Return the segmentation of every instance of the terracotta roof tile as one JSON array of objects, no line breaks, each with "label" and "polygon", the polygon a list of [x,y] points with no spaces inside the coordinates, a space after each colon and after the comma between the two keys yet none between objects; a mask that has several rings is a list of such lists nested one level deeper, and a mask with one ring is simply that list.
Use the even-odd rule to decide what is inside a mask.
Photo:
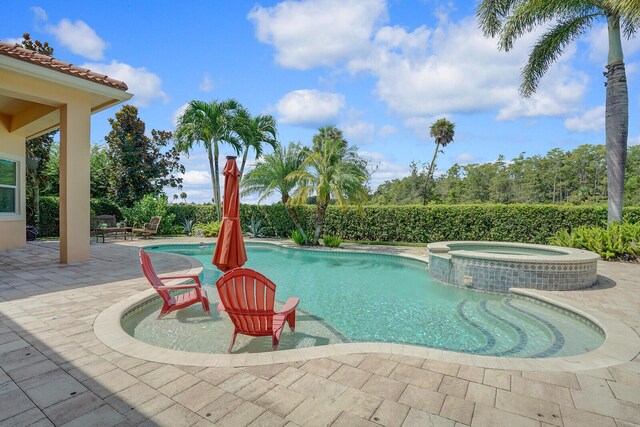
[{"label": "terracotta roof tile", "polygon": [[66,74],[125,91],[128,89],[127,85],[123,82],[109,77],[69,63],[61,61],[45,55],[38,54],[30,50],[24,49],[8,43],[0,41],[0,55],[6,56],[54,70]]}]

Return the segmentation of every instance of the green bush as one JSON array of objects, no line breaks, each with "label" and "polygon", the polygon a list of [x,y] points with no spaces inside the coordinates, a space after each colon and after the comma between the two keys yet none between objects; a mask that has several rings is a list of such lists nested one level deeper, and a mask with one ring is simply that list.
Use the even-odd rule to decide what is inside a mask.
[{"label": "green bush", "polygon": [[291,233],[291,238],[295,243],[299,245],[303,245],[305,241],[303,235],[297,230],[293,230]]},{"label": "green bush", "polygon": [[617,258],[634,259],[640,255],[640,222],[633,224],[625,222],[611,224],[608,228],[595,226],[584,226],[576,228],[570,232],[563,230],[559,231],[553,237],[549,239],[549,243],[555,245],[583,249],[598,253],[599,255],[608,260]]},{"label": "green bush", "polygon": [[216,221],[204,224],[203,223],[199,223],[193,226],[194,233],[198,231],[196,230],[201,230],[205,237],[217,237],[219,233],[221,226],[221,221]]},{"label": "green bush", "polygon": [[[543,244],[559,230],[570,230],[582,226],[603,226],[607,222],[607,206],[540,205],[520,204],[479,204],[475,205],[381,206],[370,205],[363,208],[328,206],[323,234],[339,236],[342,240],[426,243],[445,240],[461,240],[508,241]],[[268,237],[290,237],[295,227],[284,205],[280,203],[272,205],[241,205],[240,218],[243,231],[250,228],[252,218],[262,220],[263,232]],[[316,207],[312,205],[302,205],[295,208],[305,232],[311,235],[314,229]],[[213,205],[189,205],[196,218],[215,215]],[[629,222],[640,222],[640,207],[624,207],[624,218]]]},{"label": "green bush", "polygon": [[101,198],[103,199],[91,199],[90,203],[91,215],[114,215],[118,221],[122,220],[124,217],[119,206],[114,202],[108,199]]},{"label": "green bush", "polygon": [[335,247],[339,247],[342,242],[342,240],[340,237],[331,235],[325,235],[323,238],[323,242],[325,246],[334,248]]},{"label": "green bush", "polygon": [[175,215],[168,212],[168,204],[166,196],[156,197],[148,195],[136,202],[131,208],[123,208],[122,211],[127,221],[127,225],[131,225],[137,227],[141,227],[146,223],[154,216],[162,216],[159,227],[158,234],[173,234],[176,230]]},{"label": "green bush", "polygon": [[56,196],[40,196],[40,224],[39,228],[40,232],[40,237],[54,237],[59,236],[59,198]]}]

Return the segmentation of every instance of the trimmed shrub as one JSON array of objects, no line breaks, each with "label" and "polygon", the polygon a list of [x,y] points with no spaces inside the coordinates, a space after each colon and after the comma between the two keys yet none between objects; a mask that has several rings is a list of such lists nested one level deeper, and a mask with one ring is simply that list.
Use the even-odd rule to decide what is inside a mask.
[{"label": "trimmed shrub", "polygon": [[[156,197],[148,195],[136,202],[131,208],[123,208],[122,210],[128,225],[136,227],[141,227],[146,223],[154,216],[162,216],[158,231],[158,234],[171,234],[175,232],[177,228],[175,222],[175,215],[168,212],[168,204],[166,196]],[[179,226],[178,230],[182,229]]]},{"label": "trimmed shrub", "polygon": [[201,230],[205,237],[217,237],[219,233],[221,226],[221,221],[214,221],[216,222],[205,223],[207,224],[199,223],[193,226],[194,233],[198,231],[196,230]]},{"label": "trimmed shrub", "polygon": [[303,245],[305,240],[304,239],[303,235],[297,230],[293,230],[291,233],[291,238],[295,243],[299,245]]},{"label": "trimmed shrub", "polygon": [[336,236],[329,235],[325,235],[323,238],[323,242],[325,246],[333,248],[335,247],[339,247],[343,240]]},{"label": "trimmed shrub", "polygon": [[54,237],[59,236],[59,198],[56,196],[41,196],[40,199],[40,237]]},{"label": "trimmed shrub", "polygon": [[579,227],[570,232],[563,230],[556,233],[556,235],[549,239],[550,244],[588,250],[597,253],[602,257],[608,260],[619,258],[630,260],[640,256],[640,222],[634,224],[626,223],[613,223],[608,227],[589,227],[587,226]]},{"label": "trimmed shrub", "polygon": [[108,199],[91,199],[90,203],[91,215],[114,215],[118,221],[122,220],[124,217],[119,206],[114,202]]}]

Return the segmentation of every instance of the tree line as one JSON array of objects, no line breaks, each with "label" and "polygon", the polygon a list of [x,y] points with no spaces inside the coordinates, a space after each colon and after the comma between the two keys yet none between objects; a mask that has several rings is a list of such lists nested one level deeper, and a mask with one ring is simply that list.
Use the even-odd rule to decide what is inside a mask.
[{"label": "tree line", "polygon": [[[494,162],[463,165],[455,164],[439,176],[432,178],[431,191],[425,196],[432,203],[458,204],[463,203],[560,203],[583,204],[606,203],[607,193],[606,148],[602,145],[582,145],[572,150],[553,149],[543,156],[538,155],[528,156],[523,153],[508,162],[502,155]],[[410,175],[404,178],[387,181],[379,186],[370,199],[371,204],[395,204],[400,205],[421,203],[425,197],[424,188],[425,177],[428,172],[423,164],[413,162]],[[640,146],[633,146],[628,149],[626,169],[626,180],[625,205],[640,205]]]}]

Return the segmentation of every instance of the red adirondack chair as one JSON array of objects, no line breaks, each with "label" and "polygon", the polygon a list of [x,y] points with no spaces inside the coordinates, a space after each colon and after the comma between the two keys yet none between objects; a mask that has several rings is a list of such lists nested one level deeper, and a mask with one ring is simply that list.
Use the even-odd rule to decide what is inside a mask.
[{"label": "red adirondack chair", "polygon": [[278,312],[274,311],[276,285],[263,275],[253,270],[245,268],[236,268],[225,273],[216,283],[217,289],[221,300],[217,311],[226,311],[234,324],[234,329],[229,350],[230,354],[238,333],[250,336],[272,336],[272,349],[277,350],[281,333],[287,322],[291,330],[295,331],[295,310],[299,303],[299,298],[290,298]]},{"label": "red adirondack chair", "polygon": [[[140,262],[145,276],[151,285],[157,292],[163,300],[163,305],[160,313],[158,319],[162,318],[170,312],[190,306],[201,301],[204,311],[208,314],[210,314],[209,302],[207,296],[206,290],[202,288],[198,275],[188,275],[159,277],[155,272],[148,254],[141,248],[139,254]],[[168,286],[164,285],[163,281],[181,278],[190,278],[197,283],[191,284]],[[185,290],[190,289],[192,290],[172,297],[170,291],[179,290]]]}]

